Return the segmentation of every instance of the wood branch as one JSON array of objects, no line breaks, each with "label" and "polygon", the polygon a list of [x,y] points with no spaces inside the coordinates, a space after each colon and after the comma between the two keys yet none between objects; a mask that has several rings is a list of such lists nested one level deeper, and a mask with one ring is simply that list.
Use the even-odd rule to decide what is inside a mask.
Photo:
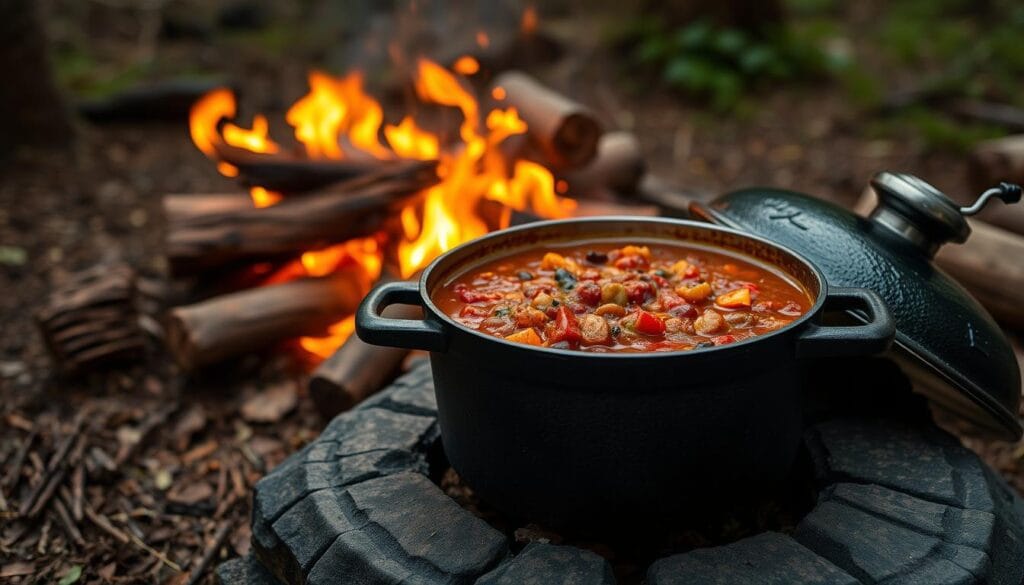
[{"label": "wood branch", "polygon": [[568,183],[570,195],[579,198],[597,195],[606,190],[619,194],[626,195],[634,193],[645,171],[646,165],[638,140],[632,132],[616,131],[604,134],[598,142],[596,156],[590,163],[580,169],[568,171],[558,176]]},{"label": "wood branch", "polygon": [[953,100],[947,105],[947,109],[955,115],[969,120],[998,125],[1016,132],[1024,132],[1024,109],[1008,104],[997,103],[974,100],[959,99]]},{"label": "wood branch", "polygon": [[492,85],[503,89],[506,96],[501,105],[515,107],[519,115],[528,125],[527,133],[533,148],[537,150],[543,162],[552,169],[563,170],[585,167],[597,154],[598,142],[603,132],[600,122],[590,109],[546,87],[535,79],[521,72],[507,72],[497,77]]},{"label": "wood branch", "polygon": [[199,303],[175,308],[170,313],[168,325],[168,345],[177,362],[187,371],[250,351],[258,350],[281,340],[303,336],[325,335],[329,326],[355,310],[363,295],[358,277],[349,271],[341,271],[331,277],[303,279],[230,294]]},{"label": "wood branch", "polygon": [[[409,350],[368,344],[352,334],[336,351],[315,370],[309,384],[310,394],[320,414],[326,419],[332,418],[339,413],[347,410],[377,392],[393,380]],[[385,316],[391,318],[412,319],[421,317],[422,311],[414,306],[394,305],[385,311]],[[381,282],[394,281],[395,277],[384,277]]]},{"label": "wood branch", "polygon": [[260,186],[272,191],[287,193],[307,192],[337,183],[360,179],[371,181],[391,179],[415,178],[424,173],[433,175],[437,161],[401,160],[388,161],[372,159],[352,160],[312,159],[291,153],[277,153],[271,154],[257,153],[218,142],[214,146],[220,159],[238,168],[240,182],[247,186]]},{"label": "wood branch", "polygon": [[969,290],[992,314],[999,321],[1015,327],[1024,327],[1024,307],[1021,303],[1021,292],[1024,288],[1024,237],[980,221],[971,221],[972,234],[964,245],[947,245],[940,249],[935,261]]},{"label": "wood branch", "polygon": [[[972,232],[965,244],[947,244],[940,249],[934,262],[959,282],[1000,322],[1015,327],[1024,327],[1024,306],[1020,302],[1020,291],[1024,289],[1024,263],[1019,259],[1024,258],[1024,237],[981,221],[970,221]],[[862,216],[867,216],[875,206],[877,199],[872,189],[866,189],[854,210]]]},{"label": "wood branch", "polygon": [[193,104],[205,94],[215,89],[230,85],[222,79],[172,79],[142,84],[123,90],[102,98],[85,100],[77,103],[77,110],[85,118],[96,123],[123,122],[186,121]]},{"label": "wood branch", "polygon": [[68,282],[52,292],[46,306],[36,312],[36,321],[46,344],[55,360],[65,370],[74,371],[143,357],[146,347],[146,338],[137,304],[138,298],[135,272],[126,265],[102,265],[72,275]]},{"label": "wood branch", "polygon": [[[1014,135],[979,143],[973,150],[969,159],[969,179],[972,191],[976,195],[1003,181],[1024,184],[1024,135]],[[1024,205],[1013,205],[1007,206],[996,203],[989,206],[978,216],[986,221],[1024,236]]]},{"label": "wood branch", "polygon": [[[188,216],[188,220],[175,221],[167,226],[166,253],[174,276],[183,276],[242,262],[272,261],[295,256],[302,252],[372,233],[409,197],[437,180],[432,170],[425,176],[394,178],[374,182],[343,191],[319,193],[300,197],[290,197],[274,206],[259,209],[250,207],[243,210],[213,211],[205,214],[194,212],[176,212],[176,217]],[[218,203],[206,206],[217,208]]]},{"label": "wood branch", "polygon": [[213,537],[209,545],[197,564],[189,570],[189,577],[186,585],[194,585],[198,584],[214,560],[218,556],[233,528],[233,523],[229,520],[220,525]]}]

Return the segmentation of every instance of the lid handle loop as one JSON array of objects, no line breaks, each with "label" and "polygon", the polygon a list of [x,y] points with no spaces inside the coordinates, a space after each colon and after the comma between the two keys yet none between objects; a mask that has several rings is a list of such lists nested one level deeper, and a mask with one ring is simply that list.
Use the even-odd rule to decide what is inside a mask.
[{"label": "lid handle loop", "polygon": [[1016,184],[1005,182],[1001,182],[998,186],[987,190],[971,205],[967,207],[961,207],[959,211],[963,216],[972,216],[980,212],[992,198],[998,198],[1002,200],[1007,204],[1015,203],[1020,201],[1022,197],[1022,187]]}]

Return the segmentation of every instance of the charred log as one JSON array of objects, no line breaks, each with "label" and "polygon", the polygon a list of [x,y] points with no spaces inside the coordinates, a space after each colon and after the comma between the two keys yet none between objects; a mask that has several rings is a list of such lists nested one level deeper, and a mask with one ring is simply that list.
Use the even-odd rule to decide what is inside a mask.
[{"label": "charred log", "polygon": [[331,277],[310,278],[233,293],[202,302],[172,309],[167,324],[168,346],[176,360],[184,369],[190,370],[248,352],[261,349],[285,339],[303,336],[325,335],[330,326],[355,310],[362,297],[362,290],[358,278],[343,271]]},{"label": "charred log", "polygon": [[192,274],[240,262],[272,261],[349,239],[374,233],[406,199],[437,180],[432,171],[417,176],[386,179],[329,192],[291,197],[272,207],[239,209],[239,204],[221,196],[189,202],[177,197],[170,202],[166,252],[174,276]]}]

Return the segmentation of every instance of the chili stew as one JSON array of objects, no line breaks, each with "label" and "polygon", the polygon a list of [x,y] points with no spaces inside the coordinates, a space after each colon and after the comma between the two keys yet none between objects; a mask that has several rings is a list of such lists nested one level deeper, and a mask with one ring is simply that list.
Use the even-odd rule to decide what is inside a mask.
[{"label": "chili stew", "polygon": [[598,352],[655,352],[685,350],[728,344],[783,328],[809,310],[813,303],[807,292],[787,275],[770,268],[724,252],[662,244],[617,244],[604,242],[520,253],[489,262],[452,280],[436,292],[433,299],[440,309],[464,326],[511,341],[538,346]]}]

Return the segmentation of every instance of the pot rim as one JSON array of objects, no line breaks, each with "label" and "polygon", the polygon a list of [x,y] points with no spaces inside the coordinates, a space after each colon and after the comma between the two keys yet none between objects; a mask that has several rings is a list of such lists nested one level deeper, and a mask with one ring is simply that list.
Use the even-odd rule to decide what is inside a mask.
[{"label": "pot rim", "polygon": [[[418,282],[421,299],[434,318],[441,320],[445,325],[514,351],[538,352],[546,355],[585,360],[647,360],[656,358],[677,359],[687,355],[705,355],[716,352],[720,355],[727,352],[744,350],[756,343],[788,335],[814,318],[821,312],[828,296],[828,285],[823,273],[815,264],[798,252],[760,236],[752,235],[736,229],[698,221],[669,218],[625,216],[616,215],[539,221],[495,231],[459,245],[438,256],[424,269]],[[592,352],[536,346],[508,341],[502,338],[486,334],[460,324],[435,305],[427,285],[432,273],[459,251],[469,249],[514,234],[556,225],[618,223],[629,222],[639,224],[666,224],[726,233],[772,247],[791,256],[804,265],[817,281],[819,292],[812,305],[801,317],[774,331],[725,345],[691,349],[657,352]],[[794,279],[793,275],[779,266],[774,267]],[[727,253],[740,253],[723,248]],[[767,264],[773,263],[758,259]]]}]

